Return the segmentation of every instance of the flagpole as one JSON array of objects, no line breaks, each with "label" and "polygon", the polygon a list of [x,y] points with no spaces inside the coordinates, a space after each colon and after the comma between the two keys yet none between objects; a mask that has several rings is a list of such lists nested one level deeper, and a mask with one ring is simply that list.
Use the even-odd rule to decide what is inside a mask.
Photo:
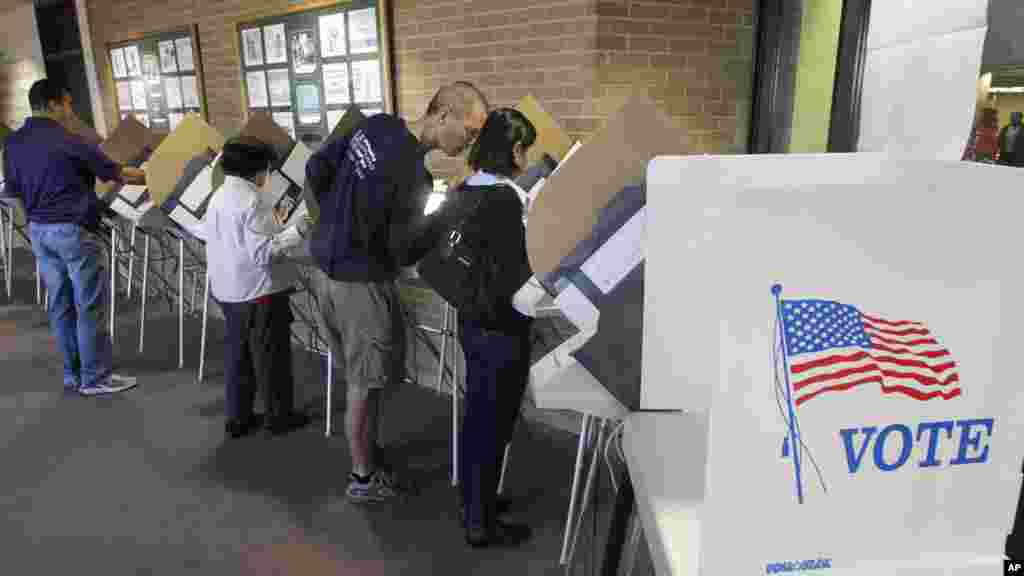
[{"label": "flagpole", "polygon": [[790,383],[790,378],[788,362],[788,350],[785,335],[785,330],[781,300],[782,284],[774,284],[771,290],[776,300],[779,331],[783,349],[782,355],[784,367],[784,373],[786,384],[786,396],[789,414],[789,423],[790,446],[794,464],[797,497],[798,503],[803,504],[801,469],[800,459],[801,455],[800,443],[797,436],[795,407],[793,401],[793,392]]}]

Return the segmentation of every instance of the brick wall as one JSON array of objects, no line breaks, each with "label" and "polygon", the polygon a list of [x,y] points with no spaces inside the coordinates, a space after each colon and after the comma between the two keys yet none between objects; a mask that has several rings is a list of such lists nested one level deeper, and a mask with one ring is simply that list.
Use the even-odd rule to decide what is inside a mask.
[{"label": "brick wall", "polygon": [[689,132],[694,153],[745,152],[749,129],[754,57],[754,0],[600,0],[597,4],[599,23],[597,43],[601,52],[594,97],[585,109],[597,125],[633,92],[645,92]]},{"label": "brick wall", "polygon": [[[573,137],[585,140],[633,90],[646,90],[694,134],[695,151],[726,151],[746,139],[745,118],[748,113],[753,53],[753,0],[613,0],[392,0],[396,100],[400,115],[415,116],[422,113],[433,91],[445,81],[463,78],[477,83],[497,105],[510,105],[529,92],[534,94]],[[230,135],[240,128],[243,117],[240,70],[235,37],[237,22],[279,13],[296,5],[286,0],[89,0],[94,47],[102,79],[109,65],[105,45],[142,34],[198,23],[210,122],[221,131]],[[431,158],[438,176],[454,171],[456,163],[440,158]],[[109,122],[116,117],[114,96],[109,90],[103,95]],[[307,2],[311,8],[334,2]]]},{"label": "brick wall", "polygon": [[34,7],[30,1],[16,2],[9,1],[0,6],[0,68],[0,122],[11,128],[19,128],[25,117],[31,114],[28,98],[28,91],[33,83],[46,75],[42,51],[36,28],[36,21]]}]

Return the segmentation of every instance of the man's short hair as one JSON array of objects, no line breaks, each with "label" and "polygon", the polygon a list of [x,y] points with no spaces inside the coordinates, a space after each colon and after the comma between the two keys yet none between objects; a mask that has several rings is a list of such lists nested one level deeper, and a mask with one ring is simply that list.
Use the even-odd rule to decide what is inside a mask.
[{"label": "man's short hair", "polygon": [[230,140],[224,145],[220,162],[225,175],[233,176],[246,179],[251,179],[267,170],[270,165],[275,162],[276,156],[272,148],[263,141],[249,137],[238,137]]},{"label": "man's short hair", "polygon": [[45,112],[48,108],[48,103],[54,101],[60,103],[69,91],[67,84],[60,80],[51,78],[45,78],[35,82],[31,87],[29,91],[29,100],[31,108],[34,112]]},{"label": "man's short hair", "polygon": [[487,98],[476,86],[469,82],[463,81],[458,81],[448,85],[444,86],[437,91],[429,103],[426,115],[431,116],[438,114],[446,108],[450,108],[460,113],[465,114],[472,110],[474,104],[479,103],[487,113],[490,109]]}]

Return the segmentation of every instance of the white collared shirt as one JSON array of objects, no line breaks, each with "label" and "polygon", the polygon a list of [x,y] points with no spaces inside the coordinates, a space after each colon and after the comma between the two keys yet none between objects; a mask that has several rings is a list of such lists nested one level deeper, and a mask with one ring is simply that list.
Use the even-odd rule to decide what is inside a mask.
[{"label": "white collared shirt", "polygon": [[250,181],[227,175],[224,183],[211,199],[204,218],[203,229],[211,289],[214,297],[220,302],[244,302],[287,289],[294,285],[298,274],[293,264],[280,258],[286,250],[301,244],[302,238],[295,227],[285,228],[274,223],[271,206],[264,199],[265,195]]}]

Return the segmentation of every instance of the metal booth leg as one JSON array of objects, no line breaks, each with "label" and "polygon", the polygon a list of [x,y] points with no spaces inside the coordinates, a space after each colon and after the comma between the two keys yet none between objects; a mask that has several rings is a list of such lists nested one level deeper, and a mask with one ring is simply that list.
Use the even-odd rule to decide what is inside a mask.
[{"label": "metal booth leg", "polygon": [[208,322],[208,314],[210,294],[209,268],[207,266],[205,270],[204,293],[203,302],[202,323],[201,346],[197,381],[202,383],[204,376],[204,372],[206,353],[207,334]]},{"label": "metal booth leg", "polygon": [[147,302],[149,293],[148,287],[150,248],[150,241],[151,239],[149,234],[144,234],[144,250],[141,293],[140,328],[139,343],[139,353],[141,354],[144,349],[144,339],[145,331]]},{"label": "metal booth leg", "polygon": [[505,445],[505,447],[499,479],[497,494],[502,495],[504,492],[504,486],[510,451],[511,443]]},{"label": "metal booth leg", "polygon": [[178,369],[183,368],[184,364],[184,268],[185,264],[184,243],[184,238],[179,236],[179,254],[178,277],[178,304],[179,320],[178,325],[179,360]]},{"label": "metal booth leg", "polygon": [[568,550],[574,522],[580,478],[582,473],[584,452],[586,447],[591,419],[590,415],[584,414],[581,421],[581,427],[580,434],[575,462],[572,485],[572,489],[563,540],[563,544],[560,559],[560,565],[565,565],[568,558]]},{"label": "metal booth leg", "polygon": [[581,529],[584,516],[593,496],[593,486],[598,468],[598,464],[601,452],[600,448],[604,433],[606,421],[597,417],[596,439],[593,426],[591,429],[588,442],[592,450],[592,454],[587,477],[580,504],[567,557],[567,563],[571,564]]},{"label": "metal booth leg", "polygon": [[[455,345],[458,341],[458,325],[457,312],[453,308],[450,312],[452,316],[452,326],[451,330],[453,342],[452,349],[454,360],[452,371],[453,375],[451,385],[452,407],[452,444],[453,448],[452,469],[452,487],[458,486],[459,482],[458,464],[459,460],[458,440],[459,428],[459,423],[458,419],[459,411],[458,402],[459,404],[458,350]],[[446,312],[446,323],[448,314]]]},{"label": "metal booth leg", "polygon": [[326,418],[325,437],[330,437],[332,432],[333,398],[333,385],[334,381],[333,366],[333,354],[329,345],[328,347],[327,360],[326,413]]},{"label": "metal booth leg", "polygon": [[116,288],[117,266],[118,233],[116,225],[111,227],[111,250],[110,254],[111,258],[110,265],[111,269],[110,284],[109,288],[111,301],[110,304],[110,325],[109,329],[112,345],[115,341],[116,309]]},{"label": "metal booth leg", "polygon": [[133,223],[130,238],[130,244],[128,268],[128,274],[127,297],[128,301],[132,298],[134,274],[135,250],[137,231],[137,224]]}]

